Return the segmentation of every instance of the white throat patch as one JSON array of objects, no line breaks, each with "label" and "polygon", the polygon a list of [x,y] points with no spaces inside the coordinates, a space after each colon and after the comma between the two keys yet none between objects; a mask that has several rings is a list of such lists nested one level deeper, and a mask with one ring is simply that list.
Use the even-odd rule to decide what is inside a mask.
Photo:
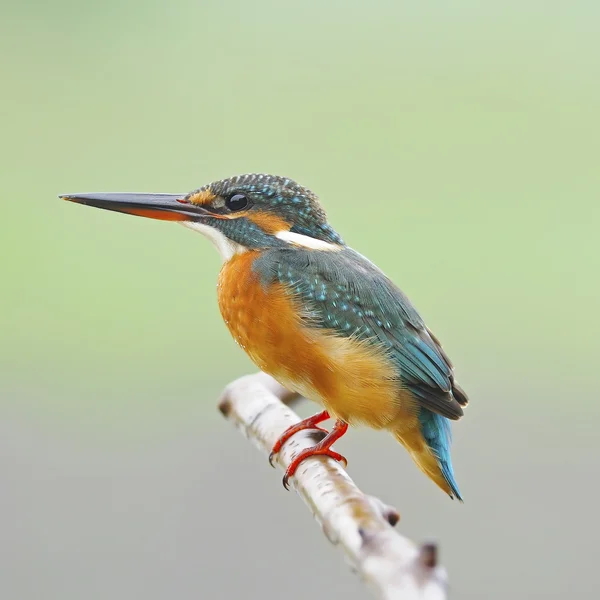
[{"label": "white throat patch", "polygon": [[217,249],[223,260],[223,262],[227,262],[229,260],[235,255],[247,251],[247,248],[231,240],[218,230],[210,226],[201,223],[190,221],[182,221],[181,224],[186,227],[200,233],[210,240]]},{"label": "white throat patch", "polygon": [[338,251],[342,248],[339,245],[314,238],[309,236],[288,231],[281,231],[276,234],[277,238],[293,245],[316,250],[331,251]]}]

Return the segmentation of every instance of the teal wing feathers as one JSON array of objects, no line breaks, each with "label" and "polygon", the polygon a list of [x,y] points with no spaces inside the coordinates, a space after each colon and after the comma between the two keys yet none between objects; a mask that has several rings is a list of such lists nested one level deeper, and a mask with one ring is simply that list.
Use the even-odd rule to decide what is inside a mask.
[{"label": "teal wing feathers", "polygon": [[373,264],[361,255],[347,246],[338,251],[324,251],[296,249],[275,249],[267,251],[255,261],[254,268],[264,284],[275,282],[283,283],[298,299],[310,315],[310,325],[330,329],[339,335],[350,336],[378,343],[385,347],[397,367],[397,375],[403,384],[423,407],[447,418],[458,419],[463,413],[462,407],[468,403],[467,396],[455,382],[452,364],[434,336],[426,327],[421,317],[403,292]]}]

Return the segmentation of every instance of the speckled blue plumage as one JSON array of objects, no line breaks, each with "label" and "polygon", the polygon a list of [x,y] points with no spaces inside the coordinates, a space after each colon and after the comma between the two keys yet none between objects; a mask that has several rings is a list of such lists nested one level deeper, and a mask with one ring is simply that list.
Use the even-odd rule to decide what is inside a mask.
[{"label": "speckled blue plumage", "polygon": [[[224,196],[234,193],[247,195],[255,202],[260,211],[271,212],[292,223],[291,231],[325,241],[342,244],[341,236],[327,223],[326,215],[315,194],[307,188],[288,178],[265,174],[245,174],[215,182],[191,192],[188,196],[208,189],[216,196]],[[249,247],[263,247],[264,240],[255,238],[261,233],[250,228],[250,238],[241,235],[233,223],[228,234],[240,238],[239,242]],[[249,228],[252,224],[242,216],[234,221]],[[218,228],[228,227],[226,223],[213,222],[212,225]]]}]

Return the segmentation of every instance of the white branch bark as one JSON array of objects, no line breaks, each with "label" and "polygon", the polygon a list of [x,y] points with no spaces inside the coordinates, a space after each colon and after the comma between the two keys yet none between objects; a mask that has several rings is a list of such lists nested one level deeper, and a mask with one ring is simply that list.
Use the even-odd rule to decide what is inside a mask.
[{"label": "white branch bark", "polygon": [[[342,549],[347,559],[377,597],[383,600],[444,600],[447,594],[447,579],[445,570],[437,564],[437,550],[435,544],[427,544],[419,548],[411,541],[398,533],[392,526],[400,519],[397,511],[378,500],[361,492],[342,467],[330,457],[314,457],[301,464],[291,482],[320,524],[327,538]],[[229,385],[224,392],[219,405],[221,412],[231,421],[267,456],[282,431],[301,420],[287,405],[297,397],[263,372],[238,379]],[[284,446],[278,458],[278,465],[285,469],[297,453],[315,444],[314,434],[304,431],[293,436]]]}]

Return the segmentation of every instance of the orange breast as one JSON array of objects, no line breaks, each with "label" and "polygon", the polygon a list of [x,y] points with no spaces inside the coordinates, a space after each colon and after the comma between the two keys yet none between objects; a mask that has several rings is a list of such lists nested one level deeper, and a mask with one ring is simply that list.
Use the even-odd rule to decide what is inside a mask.
[{"label": "orange breast", "polygon": [[417,422],[414,400],[399,386],[394,368],[382,349],[372,344],[347,337],[338,336],[324,329],[310,326],[306,319],[306,308],[277,283],[265,288],[252,270],[252,264],[259,252],[250,251],[234,256],[221,270],[218,285],[218,297],[221,313],[232,335],[259,368],[272,376],[285,386],[322,405],[334,415],[350,423],[364,423],[375,428],[381,428],[400,418],[408,428]]}]

